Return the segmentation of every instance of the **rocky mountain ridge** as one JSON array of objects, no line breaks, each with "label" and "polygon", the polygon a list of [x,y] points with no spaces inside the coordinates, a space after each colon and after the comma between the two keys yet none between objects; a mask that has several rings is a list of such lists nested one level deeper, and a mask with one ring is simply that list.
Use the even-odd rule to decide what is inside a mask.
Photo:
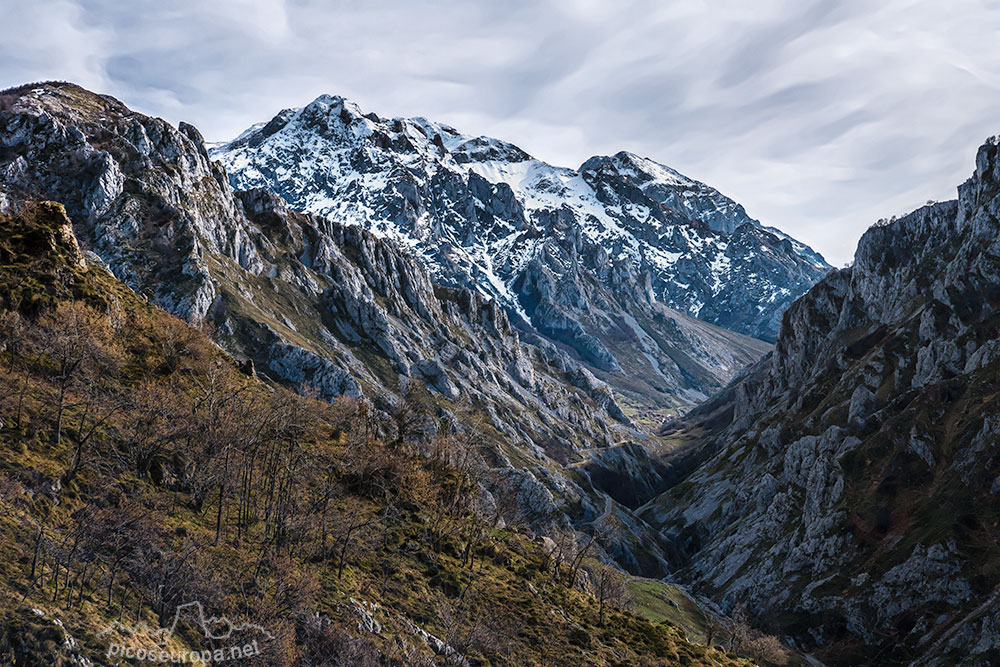
[{"label": "rocky mountain ridge", "polygon": [[[557,167],[535,159],[516,146],[494,138],[465,136],[452,127],[420,118],[382,119],[341,97],[322,95],[304,108],[280,111],[271,121],[250,128],[234,141],[215,146],[211,153],[226,165],[235,188],[268,187],[283,196],[294,208],[354,222],[413,246],[438,276],[479,288],[529,319],[529,298],[513,284],[548,240],[576,236],[613,271],[647,274],[656,299],[682,312],[748,334],[773,340],[783,309],[830,268],[817,252],[748,216],[742,206],[713,189],[666,166],[628,152],[589,158],[578,170]],[[761,307],[755,312],[738,303],[741,299]]]},{"label": "rocky mountain ridge", "polygon": [[720,341],[715,333],[678,331],[678,312],[765,340],[773,340],[782,310],[830,268],[820,256],[802,244],[750,218],[742,207],[712,188],[653,161],[629,153],[592,157],[576,170],[548,165],[503,140],[463,135],[451,127],[420,118],[383,119],[342,98],[324,95],[301,109],[287,109],[211,151],[225,166],[235,189],[263,188],[278,193],[295,209],[362,226],[411,250],[443,285],[468,287],[502,303],[517,326],[567,349],[606,382],[630,390],[630,398],[645,405],[689,406],[707,397],[703,373],[690,368],[689,350],[695,348],[695,365],[718,364],[721,373],[735,373],[745,356],[728,356],[726,349],[735,346],[755,355],[766,349],[743,341]]},{"label": "rocky mountain ridge", "polygon": [[929,205],[902,218],[872,227],[860,241],[853,266],[829,274],[786,312],[774,352],[739,376],[725,391],[687,415],[670,434],[688,442],[701,464],[668,492],[639,511],[672,540],[677,577],[728,606],[744,601],[762,618],[833,664],[871,664],[874,646],[878,664],[996,664],[1000,651],[996,588],[1000,581],[997,523],[999,481],[997,372],[1000,367],[1000,289],[1000,163],[996,138],[979,148],[974,175],[959,188],[957,200]]}]

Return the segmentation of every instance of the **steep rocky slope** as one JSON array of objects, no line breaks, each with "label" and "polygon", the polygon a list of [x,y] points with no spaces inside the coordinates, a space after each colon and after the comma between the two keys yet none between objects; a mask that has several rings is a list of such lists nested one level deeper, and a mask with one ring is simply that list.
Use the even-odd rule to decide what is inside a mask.
[{"label": "steep rocky slope", "polygon": [[226,166],[236,189],[267,188],[279,194],[294,208],[364,227],[407,247],[428,266],[437,282],[474,289],[501,302],[518,325],[563,346],[611,384],[625,384],[632,397],[646,405],[691,405],[710,394],[718,377],[732,373],[764,347],[704,329],[677,312],[759,338],[773,340],[782,311],[830,268],[815,251],[750,218],[742,207],[711,188],[647,159],[628,153],[590,158],[577,170],[551,166],[500,140],[462,135],[450,127],[422,119],[383,119],[340,97],[322,96],[304,108],[286,110],[211,152]]},{"label": "steep rocky slope", "polygon": [[[647,464],[643,447],[619,445],[641,436],[611,388],[563,347],[535,334],[525,342],[498,303],[473,290],[435,284],[422,263],[391,243],[355,225],[289,210],[284,201],[268,191],[233,192],[223,167],[210,160],[198,130],[182,122],[180,128],[131,111],[118,101],[68,84],[44,84],[5,91],[0,97],[0,210],[16,210],[27,200],[61,201],[81,242],[123,282],[173,314],[209,325],[217,342],[257,373],[325,399],[343,395],[365,398],[380,412],[391,412],[407,386],[417,379],[433,390],[442,415],[466,413],[483,422],[494,465],[518,492],[538,528],[551,532],[571,525],[592,530],[595,520],[615,525],[604,545],[608,554],[633,571],[662,572],[659,539],[601,487],[625,470],[641,476],[647,498],[662,482]],[[645,360],[645,345],[659,349],[647,362],[684,368],[684,384],[660,388],[680,404],[724,382],[738,366],[764,351],[755,342],[668,310],[651,300],[642,316],[677,331],[674,340],[664,343],[637,324],[622,324],[621,336],[641,337],[647,343],[629,346]],[[583,466],[591,454],[609,448],[617,454]]]},{"label": "steep rocky slope", "polygon": [[860,241],[853,266],[830,274],[787,310],[774,352],[745,372],[722,393],[689,414],[668,433],[689,448],[687,459],[704,462],[672,489],[640,511],[673,541],[677,576],[730,607],[744,600],[758,616],[808,646],[819,646],[817,656],[838,664],[996,664],[1000,657],[1000,603],[996,592],[1000,579],[1000,459],[998,453],[1000,339],[1000,158],[996,138],[979,149],[974,175],[958,189],[958,200],[935,204],[870,229]]},{"label": "steep rocky slope", "polygon": [[[373,414],[361,400],[344,397],[331,406],[247,375],[205,335],[139,297],[81,250],[62,204],[28,202],[14,215],[0,214],[0,663],[25,667],[217,663],[253,667],[410,667],[556,664],[749,666],[751,662],[685,639],[685,628],[705,617],[692,605],[666,619],[647,620],[623,608],[621,596],[605,596],[594,582],[613,580],[624,585],[624,575],[588,558],[575,577],[567,550],[553,552],[546,540],[533,540],[521,519],[504,524],[475,481],[492,472],[478,454],[477,424],[438,416],[431,401],[414,400],[412,408],[434,422],[467,429],[437,439],[429,450],[372,433]],[[375,415],[375,426],[392,428]]]}]

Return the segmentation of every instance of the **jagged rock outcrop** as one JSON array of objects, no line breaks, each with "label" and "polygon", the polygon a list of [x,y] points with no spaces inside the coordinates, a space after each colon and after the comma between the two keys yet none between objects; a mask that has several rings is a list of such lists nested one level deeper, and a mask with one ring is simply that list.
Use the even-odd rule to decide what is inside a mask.
[{"label": "jagged rock outcrop", "polygon": [[209,252],[231,257],[240,267],[257,276],[267,270],[257,248],[267,246],[267,240],[245,223],[240,207],[226,183],[225,172],[209,159],[204,146],[164,121],[133,113],[115,99],[96,95],[72,86],[46,86],[24,91],[0,119],[0,146],[3,150],[3,175],[0,184],[6,202],[45,197],[64,204],[81,237],[128,286],[150,290],[168,309],[191,319],[204,319],[217,295],[211,273],[197,258]]},{"label": "jagged rock outcrop", "polygon": [[774,352],[739,377],[725,391],[684,417],[679,433],[707,432],[693,449],[703,462],[681,482],[639,512],[673,541],[676,576],[730,607],[739,602],[830,663],[873,664],[871,647],[877,648],[877,664],[995,664],[1000,656],[995,642],[972,633],[988,630],[997,612],[1000,553],[996,516],[1000,508],[999,487],[997,372],[1000,368],[1000,161],[995,138],[979,149],[974,175],[959,188],[959,200],[926,206],[902,218],[876,225],[862,237],[852,267],[830,274],[787,310]]}]

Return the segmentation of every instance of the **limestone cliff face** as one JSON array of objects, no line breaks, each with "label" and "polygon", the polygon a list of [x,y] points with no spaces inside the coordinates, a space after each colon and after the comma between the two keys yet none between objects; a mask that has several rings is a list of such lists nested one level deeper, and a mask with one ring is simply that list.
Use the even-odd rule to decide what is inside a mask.
[{"label": "limestone cliff face", "polygon": [[641,510],[641,515],[672,537],[679,576],[728,605],[745,600],[758,615],[834,662],[857,664],[871,657],[850,647],[862,644],[879,647],[880,664],[929,659],[995,665],[1000,645],[995,629],[1000,612],[993,589],[1000,583],[996,515],[1000,508],[997,379],[1000,368],[1000,166],[995,139],[980,148],[973,176],[959,188],[959,200],[931,205],[869,230],[861,239],[853,266],[830,274],[788,309],[773,353],[736,379],[724,392],[686,416],[679,429],[707,428],[711,434],[699,441],[702,464],[673,489]]},{"label": "limestone cliff face", "polygon": [[172,311],[192,319],[204,319],[216,297],[214,281],[201,259],[211,253],[230,257],[248,272],[257,276],[268,269],[257,250],[268,242],[247,223],[220,167],[211,162],[196,129],[183,124],[179,130],[161,120],[135,114],[119,102],[69,85],[21,90],[9,110],[0,115],[0,146],[3,152],[0,173],[1,202],[9,206],[23,198],[47,198],[63,202],[82,239],[130,286],[147,290]]}]

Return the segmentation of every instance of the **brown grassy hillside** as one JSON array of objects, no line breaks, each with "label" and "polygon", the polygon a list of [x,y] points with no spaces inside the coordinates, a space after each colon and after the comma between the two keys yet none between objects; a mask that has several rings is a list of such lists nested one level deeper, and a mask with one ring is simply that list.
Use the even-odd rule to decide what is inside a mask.
[{"label": "brown grassy hillside", "polygon": [[[667,622],[655,624],[618,607],[621,601],[601,593],[602,569],[572,544],[554,551],[520,532],[517,515],[502,494],[486,499],[478,482],[490,473],[477,454],[475,431],[456,416],[443,420],[428,394],[415,385],[397,407],[384,414],[355,399],[325,404],[264,383],[219,350],[204,333],[156,309],[95,265],[86,265],[60,205],[47,203],[26,208],[18,217],[0,217],[0,662],[28,665],[77,664],[82,656],[102,665],[122,659],[108,654],[111,646],[174,651],[228,649],[235,640],[258,641],[259,653],[229,664],[381,665],[467,663],[478,665],[729,665],[743,661],[686,641],[681,630]],[[162,646],[145,631],[170,626],[179,605],[199,601],[207,613],[253,624],[226,640],[210,639],[186,615]]]}]

